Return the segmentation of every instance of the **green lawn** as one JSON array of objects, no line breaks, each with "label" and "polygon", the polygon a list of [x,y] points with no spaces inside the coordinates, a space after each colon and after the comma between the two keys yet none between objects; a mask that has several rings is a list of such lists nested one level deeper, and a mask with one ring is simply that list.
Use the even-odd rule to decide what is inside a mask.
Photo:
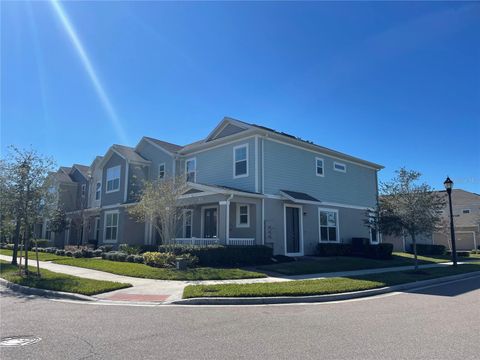
[{"label": "green lawn", "polygon": [[[68,259],[71,257],[63,256],[59,256],[54,254],[48,253],[40,252],[38,253],[39,259],[39,261],[48,261],[64,259]],[[13,251],[12,250],[4,249],[0,249],[0,253],[1,255],[12,256]],[[35,251],[29,251],[29,261],[33,261],[32,260],[36,261],[36,255]],[[24,256],[25,252],[22,252],[23,257]],[[18,252],[18,255],[20,255],[20,252]]]},{"label": "green lawn", "polygon": [[0,277],[11,282],[21,285],[36,288],[88,295],[92,295],[124,288],[131,287],[131,284],[106,281],[102,281],[82,278],[64,274],[49,271],[44,269],[40,269],[41,278],[36,277],[36,268],[32,266],[29,267],[31,273],[28,277],[18,275],[18,268],[5,261],[0,260]]},{"label": "green lawn", "polygon": [[[328,272],[347,271],[368,269],[390,267],[414,265],[413,255],[408,253],[394,253],[392,259],[386,260],[380,260],[357,257],[321,257],[311,260],[303,260],[292,262],[282,263],[257,267],[258,271],[274,272],[285,275],[292,275],[311,274]],[[451,261],[448,256],[429,257],[423,256],[418,256],[419,262],[421,264],[438,263]]]},{"label": "green lawn", "polygon": [[257,278],[265,277],[265,274],[234,268],[198,268],[183,270],[156,268],[141,264],[125,262],[120,262],[98,259],[72,258],[54,261],[55,263],[93,269],[121,275],[143,278],[167,280],[219,280],[234,279]]},{"label": "green lawn", "polygon": [[470,272],[476,271],[480,271],[480,263],[473,263],[471,264],[460,265],[457,267],[449,266],[438,268],[432,268],[422,272],[421,274],[416,274],[410,271],[406,272],[398,272],[384,273],[361,276],[312,280],[293,281],[273,283],[235,284],[201,285],[189,285],[184,289],[183,298],[206,297],[259,297],[282,296],[297,296],[330,294],[364,290],[407,283]]}]

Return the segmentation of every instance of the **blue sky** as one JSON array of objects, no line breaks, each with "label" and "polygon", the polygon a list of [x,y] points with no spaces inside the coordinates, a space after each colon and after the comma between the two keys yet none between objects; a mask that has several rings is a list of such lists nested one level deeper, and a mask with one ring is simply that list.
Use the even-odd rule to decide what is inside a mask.
[{"label": "blue sky", "polygon": [[1,149],[4,154],[7,145],[32,146],[45,154],[52,155],[60,165],[90,164],[96,154],[104,154],[112,142],[134,146],[144,134],[182,145],[203,138],[225,115],[297,135],[318,144],[385,165],[379,180],[389,179],[400,166],[422,171],[426,181],[439,190],[447,174],[455,181],[457,186],[480,194],[480,3],[463,2],[449,3],[426,2],[338,3],[316,2],[295,3],[277,2],[220,3],[108,2],[64,2],[61,6],[85,51],[83,61],[57,10],[50,2],[1,2]]}]

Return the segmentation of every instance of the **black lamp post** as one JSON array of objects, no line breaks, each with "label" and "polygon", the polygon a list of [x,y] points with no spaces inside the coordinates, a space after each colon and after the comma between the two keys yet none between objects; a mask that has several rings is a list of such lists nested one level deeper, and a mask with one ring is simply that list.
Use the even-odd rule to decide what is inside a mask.
[{"label": "black lamp post", "polygon": [[453,265],[457,267],[457,255],[456,251],[455,234],[453,218],[452,203],[451,198],[451,194],[453,186],[453,182],[448,176],[447,178],[444,182],[444,185],[446,190],[448,194],[449,201],[450,219],[451,242],[452,246],[452,257]]}]

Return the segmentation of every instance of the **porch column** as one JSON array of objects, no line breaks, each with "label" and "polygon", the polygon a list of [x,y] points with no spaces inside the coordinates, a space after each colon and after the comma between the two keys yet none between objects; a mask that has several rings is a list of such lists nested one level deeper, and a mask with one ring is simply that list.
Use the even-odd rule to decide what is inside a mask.
[{"label": "porch column", "polygon": [[228,215],[229,217],[228,210],[229,202],[228,200],[226,201],[219,201],[218,225],[218,233],[219,239],[221,243],[225,244],[227,243],[228,233],[229,224],[227,223],[229,222]]}]

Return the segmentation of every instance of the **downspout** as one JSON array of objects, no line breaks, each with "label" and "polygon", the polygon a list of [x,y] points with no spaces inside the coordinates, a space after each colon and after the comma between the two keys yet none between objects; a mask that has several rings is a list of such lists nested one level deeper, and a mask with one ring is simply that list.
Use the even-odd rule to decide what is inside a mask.
[{"label": "downspout", "polygon": [[230,235],[229,228],[230,206],[230,202],[234,195],[232,194],[230,194],[226,201],[226,242],[227,246],[229,243],[229,239]]}]

